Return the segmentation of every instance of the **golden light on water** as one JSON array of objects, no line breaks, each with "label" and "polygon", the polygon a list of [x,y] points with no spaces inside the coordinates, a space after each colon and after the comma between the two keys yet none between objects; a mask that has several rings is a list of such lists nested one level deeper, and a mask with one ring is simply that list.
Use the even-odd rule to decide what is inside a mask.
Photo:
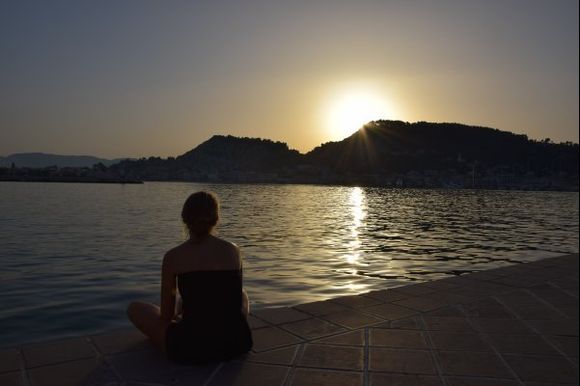
[{"label": "golden light on water", "polygon": [[356,187],[351,190],[349,202],[351,208],[352,224],[350,228],[350,235],[351,239],[347,246],[349,253],[346,257],[347,262],[352,265],[356,265],[360,263],[360,253],[361,241],[359,236],[360,234],[360,228],[366,215],[365,208],[365,201],[364,192],[360,187]]},{"label": "golden light on water", "polygon": [[326,122],[325,124],[332,140],[340,140],[350,135],[370,121],[384,119],[393,119],[394,115],[394,111],[393,104],[385,97],[378,92],[369,88],[357,88],[347,89],[336,94],[330,98],[331,102],[327,105],[324,115]]}]

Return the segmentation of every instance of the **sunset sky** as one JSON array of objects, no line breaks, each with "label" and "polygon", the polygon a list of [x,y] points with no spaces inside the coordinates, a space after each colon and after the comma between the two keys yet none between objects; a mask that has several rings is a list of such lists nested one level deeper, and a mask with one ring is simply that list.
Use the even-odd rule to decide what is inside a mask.
[{"label": "sunset sky", "polygon": [[457,122],[491,127],[525,134],[536,139],[549,137],[555,141],[578,141],[578,0],[407,0],[193,1],[125,0],[80,1],[13,1],[0,2],[0,156],[21,152],[37,151],[61,154],[87,154],[106,157],[176,156],[217,134],[269,138],[304,152],[324,142],[342,139],[366,121],[373,119],[397,119],[407,121]]}]

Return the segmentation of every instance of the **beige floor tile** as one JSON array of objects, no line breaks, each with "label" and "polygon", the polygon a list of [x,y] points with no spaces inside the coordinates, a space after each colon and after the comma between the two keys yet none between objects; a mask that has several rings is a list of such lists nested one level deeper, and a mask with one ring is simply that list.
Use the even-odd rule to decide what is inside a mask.
[{"label": "beige floor tile", "polygon": [[106,363],[96,358],[89,359],[84,359],[52,365],[39,367],[28,370],[29,377],[32,386],[98,386],[119,380],[114,373]]},{"label": "beige floor tile", "polygon": [[425,316],[434,317],[448,317],[465,318],[465,315],[463,311],[457,306],[444,306],[444,307],[425,313]]},{"label": "beige floor tile", "polygon": [[7,349],[0,351],[0,373],[13,372],[21,368],[21,356],[18,350],[14,349]]},{"label": "beige floor tile", "polygon": [[386,302],[393,303],[393,302],[409,298],[415,296],[415,295],[410,294],[401,292],[396,289],[388,289],[386,293],[384,298],[379,300],[382,300]]},{"label": "beige floor tile", "polygon": [[518,334],[530,334],[534,331],[528,327],[523,321],[515,319],[501,319],[479,318],[472,318],[470,320],[474,328],[478,331],[488,333]]},{"label": "beige floor tile", "polygon": [[397,349],[375,348],[370,348],[369,357],[369,370],[374,371],[391,372],[411,374],[436,374],[436,372],[430,352],[425,350],[407,350]]},{"label": "beige floor tile", "polygon": [[296,355],[299,345],[278,349],[257,353],[250,353],[245,356],[245,361],[261,363],[279,365],[292,365],[296,359]]},{"label": "beige floor tile", "polygon": [[17,372],[8,372],[0,374],[0,385],[5,386],[23,386],[25,385],[24,380],[24,374],[19,371],[15,371]]},{"label": "beige floor tile", "polygon": [[578,383],[578,368],[569,363],[564,357],[529,356],[517,355],[502,355],[509,365],[524,382],[540,382],[563,383]]},{"label": "beige floor tile", "polygon": [[485,378],[463,377],[447,377],[446,379],[448,386],[520,386],[519,382],[509,379]]},{"label": "beige floor tile", "polygon": [[162,353],[151,350],[144,351],[134,351],[118,353],[107,357],[107,360],[124,381],[159,383],[175,383],[180,380],[187,380],[192,384],[197,384],[202,383],[208,378],[218,364],[198,365],[194,366],[190,365],[179,365],[171,362],[164,357]]},{"label": "beige floor tile", "polygon": [[334,371],[314,369],[297,368],[290,386],[363,386],[363,374],[359,372]]},{"label": "beige floor tile", "polygon": [[393,302],[393,304],[401,306],[415,310],[423,312],[431,311],[448,305],[447,301],[438,296],[429,294],[422,296],[417,296]]},{"label": "beige floor tile", "polygon": [[519,334],[515,335],[507,334],[489,334],[488,337],[494,347],[501,353],[531,354],[546,355],[558,355],[558,352],[547,343],[541,336],[535,335]]},{"label": "beige floor tile", "polygon": [[406,374],[373,373],[371,373],[369,377],[370,379],[369,386],[444,386],[440,379],[436,376]]},{"label": "beige floor tile", "polygon": [[303,354],[299,361],[298,365],[304,367],[309,367],[330,369],[363,370],[364,360],[364,353],[363,348],[353,347],[320,345],[318,344],[307,344]]},{"label": "beige floor tile", "polygon": [[549,303],[554,307],[567,314],[569,313],[568,310],[578,309],[578,298],[570,295],[564,291],[550,284],[546,283],[541,284],[537,285],[530,288],[528,290],[543,300]]},{"label": "beige floor tile", "polygon": [[296,309],[316,316],[320,316],[339,312],[348,310],[350,308],[328,300],[322,301],[302,304],[294,307]]},{"label": "beige floor tile", "polygon": [[211,380],[208,386],[256,386],[260,385],[277,386],[283,386],[290,370],[288,367],[267,365],[247,362],[230,362],[223,365]]},{"label": "beige floor tile", "polygon": [[74,338],[59,341],[27,345],[23,346],[22,350],[25,361],[26,367],[30,368],[80,359],[96,357],[96,352],[86,338]]},{"label": "beige floor tile", "polygon": [[452,332],[472,332],[474,331],[471,325],[467,319],[463,317],[454,317],[432,316],[422,316],[427,330],[449,331]]},{"label": "beige floor tile", "polygon": [[344,328],[320,319],[306,319],[308,320],[299,321],[291,323],[279,325],[279,327],[303,338],[309,340],[336,334],[347,330]]},{"label": "beige floor tile", "polygon": [[421,331],[402,330],[390,329],[379,329],[371,328],[369,331],[370,346],[383,347],[417,349],[427,349],[428,347],[424,336]]},{"label": "beige floor tile", "polygon": [[477,334],[463,333],[457,333],[438,331],[429,331],[428,333],[435,349],[442,350],[457,350],[480,351],[492,351],[492,347]]},{"label": "beige floor tile", "polygon": [[479,377],[488,377],[509,379],[512,378],[511,373],[494,353],[488,352],[452,351],[436,351],[435,354],[437,357],[443,374],[448,375],[453,375]]},{"label": "beige floor tile", "polygon": [[543,337],[555,346],[566,355],[573,358],[579,358],[579,338],[576,336],[545,336]]},{"label": "beige floor tile", "polygon": [[255,310],[252,314],[258,318],[275,325],[279,324],[288,323],[300,320],[311,318],[311,316],[299,311],[292,308],[284,307],[280,307],[278,308],[268,308],[256,311]]},{"label": "beige floor tile", "polygon": [[515,314],[522,319],[547,320],[554,320],[562,318],[564,315],[555,308],[548,305],[530,293],[524,290],[518,290],[498,295],[497,298],[511,310]]},{"label": "beige floor tile", "polygon": [[387,303],[374,306],[361,308],[361,311],[374,315],[387,320],[395,320],[405,318],[418,314],[418,312],[414,310],[408,308],[395,305],[393,304]]},{"label": "beige floor tile", "polygon": [[423,328],[422,324],[419,320],[419,316],[416,316],[412,317],[406,318],[390,321],[388,327],[388,328],[403,329],[413,329],[422,330]]},{"label": "beige floor tile", "polygon": [[535,330],[542,334],[554,335],[571,336],[579,336],[579,323],[578,319],[562,319],[558,320],[527,320],[524,322]]},{"label": "beige floor tile", "polygon": [[318,339],[313,343],[320,343],[341,345],[356,346],[364,346],[364,330],[360,329],[361,330],[357,330],[324,338]]},{"label": "beige floor tile", "polygon": [[255,329],[270,326],[267,323],[257,318],[252,315],[248,315],[247,319],[248,323],[251,329]]},{"label": "beige floor tile", "polygon": [[377,317],[365,314],[353,310],[351,311],[345,311],[331,314],[323,316],[322,318],[329,321],[351,329],[355,329],[378,323],[384,320]]},{"label": "beige floor tile", "polygon": [[359,308],[371,306],[383,303],[383,302],[373,298],[361,295],[354,295],[352,296],[348,296],[338,297],[331,300],[334,302],[348,307],[355,308]]},{"label": "beige floor tile", "polygon": [[119,352],[153,349],[155,348],[143,334],[133,328],[132,330],[115,331],[115,332],[92,336],[91,339],[99,351],[104,354],[111,354]]},{"label": "beige floor tile", "polygon": [[433,289],[425,283],[418,283],[420,284],[415,284],[398,287],[397,286],[394,290],[398,292],[415,296],[418,295],[424,295],[433,292]]},{"label": "beige floor tile", "polygon": [[463,305],[463,309],[470,318],[482,318],[505,319],[514,319],[515,315],[508,309],[496,300],[491,298],[486,298],[481,300],[467,304]]},{"label": "beige floor tile", "polygon": [[289,345],[301,343],[302,341],[295,336],[283,330],[276,327],[267,327],[255,330],[252,333],[254,344],[253,350],[258,352]]}]

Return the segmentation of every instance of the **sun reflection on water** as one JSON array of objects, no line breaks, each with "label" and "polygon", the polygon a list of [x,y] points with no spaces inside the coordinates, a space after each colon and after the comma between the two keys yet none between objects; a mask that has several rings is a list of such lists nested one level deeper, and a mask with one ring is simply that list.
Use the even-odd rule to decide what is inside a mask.
[{"label": "sun reflection on water", "polygon": [[354,266],[360,265],[361,251],[360,229],[363,224],[363,221],[366,216],[365,198],[363,189],[356,187],[351,190],[349,202],[351,209],[352,223],[350,227],[351,236],[351,240],[348,242],[347,247],[349,253],[346,256],[346,261],[353,266],[352,269],[354,274],[356,272],[356,268]]}]

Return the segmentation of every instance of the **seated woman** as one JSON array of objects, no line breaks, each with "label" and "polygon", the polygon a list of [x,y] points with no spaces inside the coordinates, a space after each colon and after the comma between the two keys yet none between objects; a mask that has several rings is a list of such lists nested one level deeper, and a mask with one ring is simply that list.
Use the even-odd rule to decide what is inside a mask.
[{"label": "seated woman", "polygon": [[[161,277],[161,307],[148,303],[134,302],[129,305],[127,311],[130,321],[173,361],[192,364],[229,359],[249,351],[253,344],[251,333],[247,321],[249,306],[248,298],[242,287],[242,266],[240,252],[237,246],[211,234],[219,218],[219,205],[215,195],[205,192],[198,192],[191,195],[184,204],[181,217],[189,232],[189,239],[180,245],[168,251],[163,259]],[[179,308],[176,313],[176,288],[178,288],[182,301],[182,315]]]}]

